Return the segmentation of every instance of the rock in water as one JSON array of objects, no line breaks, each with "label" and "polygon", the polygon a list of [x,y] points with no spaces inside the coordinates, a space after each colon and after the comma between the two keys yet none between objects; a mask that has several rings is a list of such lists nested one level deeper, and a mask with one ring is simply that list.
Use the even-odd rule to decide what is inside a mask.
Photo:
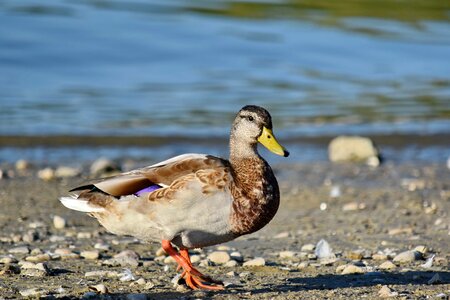
[{"label": "rock in water", "polygon": [[330,161],[335,162],[363,162],[370,163],[371,166],[377,166],[379,163],[379,153],[373,142],[369,138],[356,136],[340,136],[333,139],[330,143],[328,148],[329,152],[329,157]]}]

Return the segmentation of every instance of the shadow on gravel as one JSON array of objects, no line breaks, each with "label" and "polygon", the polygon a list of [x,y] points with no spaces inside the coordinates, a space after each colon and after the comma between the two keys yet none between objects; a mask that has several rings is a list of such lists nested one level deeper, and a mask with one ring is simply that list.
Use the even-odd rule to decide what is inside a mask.
[{"label": "shadow on gravel", "polygon": [[360,275],[336,275],[332,274],[313,277],[291,278],[287,280],[286,284],[279,285],[252,291],[252,293],[264,293],[273,290],[285,291],[316,290],[322,290],[355,287],[368,287],[378,285],[427,285],[430,279],[437,274],[439,275],[439,280],[433,284],[437,285],[450,283],[450,272],[444,272],[440,271],[436,272],[430,271],[408,271],[410,272],[396,273],[389,273],[377,272]]}]

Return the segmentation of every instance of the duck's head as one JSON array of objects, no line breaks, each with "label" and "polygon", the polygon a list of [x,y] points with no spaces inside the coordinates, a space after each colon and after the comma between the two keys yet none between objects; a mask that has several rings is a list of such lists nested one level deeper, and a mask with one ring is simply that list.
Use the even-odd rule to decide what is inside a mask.
[{"label": "duck's head", "polygon": [[246,105],[238,113],[233,123],[231,136],[238,139],[242,142],[251,145],[255,145],[259,142],[264,145],[267,149],[276,154],[285,157],[289,156],[289,152],[282,146],[277,141],[272,131],[272,122],[271,117],[268,111],[261,107],[253,105]]}]

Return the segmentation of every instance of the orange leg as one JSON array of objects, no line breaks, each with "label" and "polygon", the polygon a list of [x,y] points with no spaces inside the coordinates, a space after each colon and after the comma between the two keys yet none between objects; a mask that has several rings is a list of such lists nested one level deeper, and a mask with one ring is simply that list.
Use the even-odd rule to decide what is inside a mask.
[{"label": "orange leg", "polygon": [[[199,289],[199,288],[211,290],[222,290],[224,289],[220,282],[213,280],[207,276],[204,275],[194,268],[191,263],[188,251],[186,249],[182,249],[178,253],[172,246],[169,240],[162,240],[162,248],[172,257],[173,257],[178,264],[177,270],[183,267],[183,271],[181,277],[185,279],[186,284],[192,289]],[[217,284],[215,285],[209,285],[211,284]]]}]

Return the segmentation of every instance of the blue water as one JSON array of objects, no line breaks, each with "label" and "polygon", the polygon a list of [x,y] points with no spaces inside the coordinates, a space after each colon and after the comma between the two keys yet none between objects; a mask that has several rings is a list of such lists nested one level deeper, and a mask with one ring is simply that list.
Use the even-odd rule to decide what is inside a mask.
[{"label": "blue water", "polygon": [[381,7],[374,1],[369,0],[357,6],[345,1],[336,4],[318,0],[314,6],[306,1],[253,1],[249,2],[219,1],[116,1],[10,0],[0,2],[0,135],[48,135],[57,134],[96,135],[227,136],[233,115],[245,104],[259,104],[269,109],[274,118],[275,132],[284,139],[292,137],[346,134],[450,133],[450,5],[437,1],[429,1],[424,7],[419,0],[409,3],[393,2],[394,7]]}]

